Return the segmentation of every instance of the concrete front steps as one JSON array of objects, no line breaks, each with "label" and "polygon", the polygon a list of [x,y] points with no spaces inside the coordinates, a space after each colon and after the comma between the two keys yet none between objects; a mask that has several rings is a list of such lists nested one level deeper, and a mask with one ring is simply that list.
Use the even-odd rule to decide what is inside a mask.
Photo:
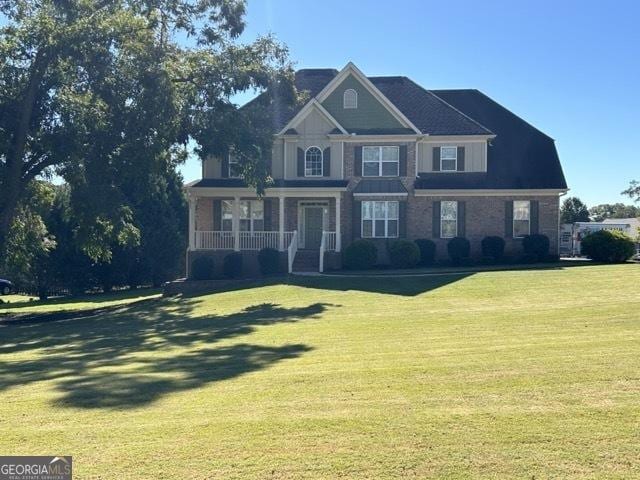
[{"label": "concrete front steps", "polygon": [[293,267],[293,272],[319,272],[319,250],[306,250],[302,249],[298,250],[294,260]]}]

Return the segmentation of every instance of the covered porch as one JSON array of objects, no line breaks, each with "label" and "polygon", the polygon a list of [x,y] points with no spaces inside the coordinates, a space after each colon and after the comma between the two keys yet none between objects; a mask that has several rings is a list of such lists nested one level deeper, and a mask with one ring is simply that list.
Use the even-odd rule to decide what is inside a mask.
[{"label": "covered porch", "polygon": [[327,251],[340,252],[342,247],[341,214],[343,189],[310,188],[288,189],[268,189],[263,197],[259,197],[251,189],[201,188],[188,188],[189,214],[189,251],[258,251],[264,248],[272,248],[288,254],[290,271],[298,249],[316,251],[320,256]]}]

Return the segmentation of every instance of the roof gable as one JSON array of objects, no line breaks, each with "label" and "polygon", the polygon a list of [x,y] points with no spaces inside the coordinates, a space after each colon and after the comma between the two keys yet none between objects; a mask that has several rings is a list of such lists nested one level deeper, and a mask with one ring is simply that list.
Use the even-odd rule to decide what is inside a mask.
[{"label": "roof gable", "polygon": [[325,134],[335,129],[337,129],[340,133],[347,134],[347,132],[339,122],[313,97],[278,133],[283,134],[299,126],[311,116],[319,120],[316,124],[324,122],[327,127]]}]

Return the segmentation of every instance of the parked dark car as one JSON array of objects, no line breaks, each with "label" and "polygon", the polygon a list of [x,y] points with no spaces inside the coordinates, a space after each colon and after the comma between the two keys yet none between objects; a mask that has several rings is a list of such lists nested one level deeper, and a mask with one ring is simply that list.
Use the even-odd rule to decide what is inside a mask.
[{"label": "parked dark car", "polygon": [[8,280],[4,279],[0,279],[0,295],[9,295],[13,289],[13,283]]}]

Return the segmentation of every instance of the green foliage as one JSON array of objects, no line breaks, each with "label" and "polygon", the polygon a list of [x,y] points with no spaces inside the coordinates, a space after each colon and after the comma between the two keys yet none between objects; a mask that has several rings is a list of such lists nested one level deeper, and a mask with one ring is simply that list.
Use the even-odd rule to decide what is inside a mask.
[{"label": "green foliage", "polygon": [[502,237],[496,236],[488,236],[483,239],[481,243],[482,255],[485,257],[489,257],[496,261],[504,257],[505,241]]},{"label": "green foliage", "polygon": [[577,197],[568,197],[562,204],[560,216],[561,216],[561,223],[590,222],[589,210],[585,204]]},{"label": "green foliage", "polygon": [[263,275],[268,275],[275,274],[280,272],[280,253],[276,249],[270,248],[264,248],[259,251],[258,255],[258,259],[260,270]]},{"label": "green foliage", "polygon": [[212,258],[205,256],[195,258],[192,262],[191,267],[191,272],[190,278],[193,280],[211,280],[214,276],[214,262]]},{"label": "green foliage", "polygon": [[231,279],[240,277],[242,275],[243,263],[243,255],[239,252],[234,252],[225,256],[223,263],[223,275],[227,278]]},{"label": "green foliage", "polygon": [[550,243],[548,236],[541,234],[531,234],[533,235],[528,235],[523,238],[522,243],[523,249],[525,256],[531,259],[531,261],[543,261],[547,259],[549,255]]},{"label": "green foliage", "polygon": [[603,204],[592,207],[589,212],[594,222],[599,222],[611,218],[631,218],[640,217],[640,208],[632,205],[626,205],[622,203],[616,203],[614,204]]},{"label": "green foliage", "polygon": [[350,244],[344,251],[343,256],[343,261],[345,268],[349,269],[358,270],[370,269],[377,263],[377,249],[373,242],[369,241],[370,240],[359,239]]},{"label": "green foliage", "polygon": [[414,268],[420,261],[420,251],[417,245],[411,241],[399,239],[391,242],[388,247],[391,264],[396,268]]},{"label": "green foliage", "polygon": [[426,239],[416,239],[415,243],[419,249],[420,253],[420,265],[424,266],[433,264],[435,260],[436,248],[436,244],[432,240]]},{"label": "green foliage", "polygon": [[449,256],[451,260],[454,265],[459,265],[469,258],[470,254],[470,244],[469,240],[463,237],[455,237],[448,241],[447,245],[447,249]]},{"label": "green foliage", "polygon": [[635,245],[632,239],[624,233],[616,230],[601,230],[589,234],[581,240],[581,245],[582,253],[595,261],[607,263],[619,263],[624,262],[633,256],[635,252]]},{"label": "green foliage", "polygon": [[640,202],[640,182],[634,180],[630,182],[629,188],[621,193],[628,196],[636,202]]}]

